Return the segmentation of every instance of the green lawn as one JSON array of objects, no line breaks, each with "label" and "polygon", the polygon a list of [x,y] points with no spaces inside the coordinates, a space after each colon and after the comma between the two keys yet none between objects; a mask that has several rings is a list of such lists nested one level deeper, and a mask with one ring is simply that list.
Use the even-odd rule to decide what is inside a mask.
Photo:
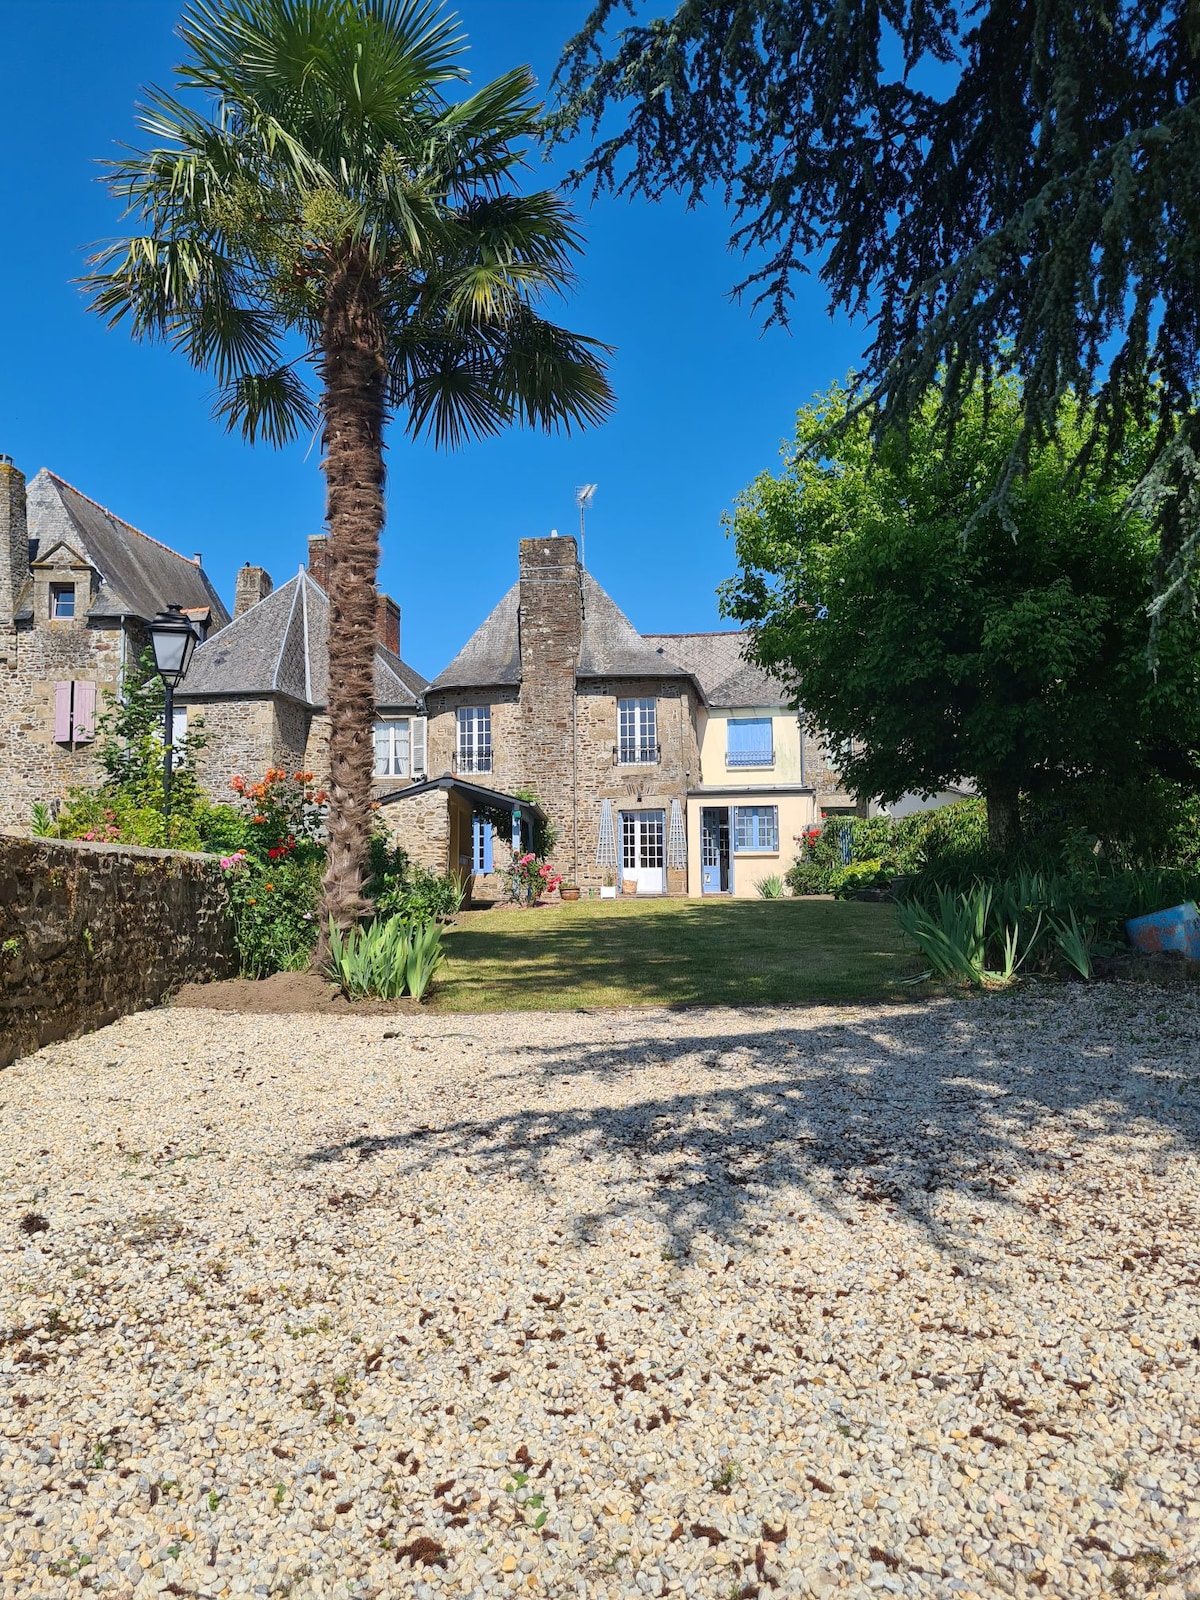
[{"label": "green lawn", "polygon": [[521,1010],[656,1004],[746,1004],[863,1001],[896,992],[898,980],[919,970],[914,949],[901,932],[890,904],[819,901],[660,900],[592,902],[528,911],[493,911],[470,917],[450,931],[446,944],[449,963],[432,999],[439,1011]]}]

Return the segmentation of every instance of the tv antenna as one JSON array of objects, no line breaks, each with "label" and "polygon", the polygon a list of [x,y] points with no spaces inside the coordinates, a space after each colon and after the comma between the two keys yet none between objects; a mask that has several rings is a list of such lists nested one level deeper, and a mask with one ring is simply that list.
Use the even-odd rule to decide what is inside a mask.
[{"label": "tv antenna", "polygon": [[594,484],[585,484],[576,488],[575,499],[579,509],[580,529],[580,564],[585,566],[585,514],[597,491],[598,485]]}]

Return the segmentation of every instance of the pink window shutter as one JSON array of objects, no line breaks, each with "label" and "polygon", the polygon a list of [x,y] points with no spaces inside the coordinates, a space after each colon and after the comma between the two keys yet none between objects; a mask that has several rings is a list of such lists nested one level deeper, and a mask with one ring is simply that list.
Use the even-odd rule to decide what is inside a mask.
[{"label": "pink window shutter", "polygon": [[72,738],[72,727],[71,684],[68,680],[55,683],[55,707],[54,738],[57,743],[70,743]]},{"label": "pink window shutter", "polygon": [[92,681],[82,680],[74,682],[74,704],[73,708],[74,728],[74,737],[77,742],[89,742],[94,739],[95,729],[96,683]]}]

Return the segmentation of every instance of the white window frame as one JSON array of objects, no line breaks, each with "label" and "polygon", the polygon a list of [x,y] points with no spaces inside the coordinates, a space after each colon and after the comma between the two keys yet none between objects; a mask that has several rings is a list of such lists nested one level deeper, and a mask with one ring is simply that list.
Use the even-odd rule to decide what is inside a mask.
[{"label": "white window frame", "polygon": [[[412,719],[405,717],[377,717],[374,722],[373,735],[373,777],[378,778],[409,778],[413,774],[412,759],[413,731]],[[380,739],[386,739],[388,745],[381,761]]]},{"label": "white window frame", "polygon": [[493,761],[491,705],[459,706],[456,716],[457,744],[456,768],[459,773],[491,773]]},{"label": "white window frame", "polygon": [[[78,596],[75,583],[52,582],[49,587],[49,612],[51,620],[75,620],[77,612]],[[59,602],[68,599],[70,608],[67,612],[58,610]]]},{"label": "white window frame", "polygon": [[656,699],[652,697],[620,698],[617,703],[618,722],[617,733],[617,765],[656,765],[659,759]]},{"label": "white window frame", "polygon": [[[779,854],[778,805],[733,806],[732,831],[732,849],[734,854]],[[753,818],[752,829],[744,826]],[[754,842],[743,842],[752,838]],[[766,827],[764,835],[764,820]]]},{"label": "white window frame", "polygon": [[[378,780],[397,778],[419,779],[425,776],[426,762],[426,720],[422,717],[376,716],[373,729],[373,777]],[[379,746],[381,732],[388,738],[388,749],[384,766],[387,770],[381,769]],[[401,746],[407,744],[407,755],[401,755]]]}]

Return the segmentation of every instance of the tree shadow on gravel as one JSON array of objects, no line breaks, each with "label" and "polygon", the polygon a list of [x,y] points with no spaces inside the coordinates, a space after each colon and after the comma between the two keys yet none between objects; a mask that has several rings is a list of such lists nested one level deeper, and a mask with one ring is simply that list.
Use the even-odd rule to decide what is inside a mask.
[{"label": "tree shadow on gravel", "polygon": [[[877,1205],[941,1233],[936,1202],[948,1189],[1010,1205],[1025,1178],[1045,1171],[1050,1189],[1100,1140],[1116,1135],[1153,1145],[1153,1164],[1200,1147],[1200,1074],[1188,1057],[1192,1034],[1171,1038],[1164,1064],[1161,1045],[1118,1040],[1114,1056],[1091,1018],[1072,1031],[1047,1004],[1048,1032],[1038,1026],[1037,1006],[1024,1005],[1013,1017],[980,1001],[978,1008],[936,1005],[815,1027],[781,1025],[768,1031],[738,1030],[736,1012],[720,1038],[659,1038],[623,1021],[605,1041],[524,1046],[512,1061],[529,1072],[519,1103],[469,1110],[440,1122],[332,1143],[309,1154],[306,1165],[355,1159],[409,1175],[428,1173],[433,1194],[453,1182],[452,1162],[462,1162],[475,1176],[524,1181],[552,1198],[561,1174],[577,1166],[607,1192],[603,1208],[569,1220],[585,1232],[607,1218],[636,1213],[655,1217],[684,1251],[697,1232],[732,1242],[779,1191],[801,1191],[808,1205],[862,1221],[862,1207]],[[622,1104],[536,1104],[539,1090],[561,1099],[571,1080],[590,1078],[585,1099]],[[644,1093],[637,1086],[650,1068],[657,1074]],[[663,1092],[663,1070],[678,1086]]]}]

